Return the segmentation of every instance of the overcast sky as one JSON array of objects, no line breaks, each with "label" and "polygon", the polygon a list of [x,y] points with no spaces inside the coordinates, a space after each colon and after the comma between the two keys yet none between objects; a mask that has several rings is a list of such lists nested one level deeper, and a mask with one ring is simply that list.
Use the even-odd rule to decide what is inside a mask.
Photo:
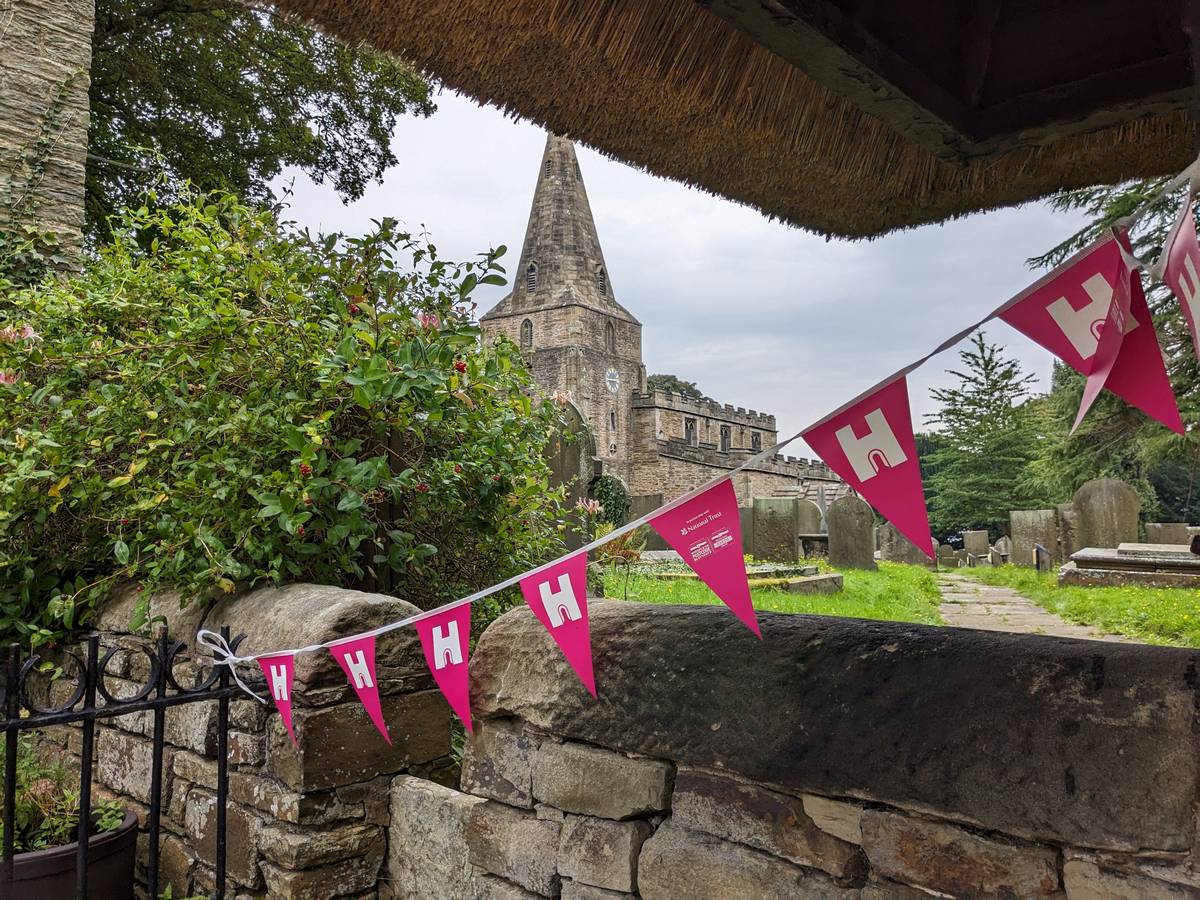
[{"label": "overcast sky", "polygon": [[[907,231],[869,242],[829,240],[767,219],[758,212],[614,162],[585,147],[576,147],[616,298],[643,322],[643,356],[649,372],[676,373],[720,401],[776,414],[781,436],[792,434],[931,349],[1037,277],[1024,263],[1073,232],[1084,220],[1034,204]],[[402,118],[393,138],[398,164],[358,202],[344,206],[333,190],[295,174],[290,216],[303,225],[323,231],[364,232],[374,217],[395,216],[412,229],[425,225],[443,258],[465,259],[501,243],[510,247],[504,262],[512,272],[519,254],[546,135],[537,127],[443,90],[432,118]],[[909,378],[915,424],[936,408],[929,391],[952,381],[943,371],[958,361],[953,350],[933,359]],[[998,321],[987,330],[1048,387],[1051,356]],[[507,290],[488,287],[475,292],[482,311],[491,307]],[[787,452],[808,455],[799,445]]]}]

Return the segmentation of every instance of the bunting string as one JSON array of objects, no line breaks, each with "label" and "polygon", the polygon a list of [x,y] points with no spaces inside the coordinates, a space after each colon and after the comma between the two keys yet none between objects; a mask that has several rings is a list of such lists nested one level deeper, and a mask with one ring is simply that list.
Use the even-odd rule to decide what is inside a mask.
[{"label": "bunting string", "polygon": [[[387,740],[374,679],[374,642],[377,637],[412,625],[419,633],[432,673],[456,712],[470,728],[465,659],[472,603],[518,584],[535,613],[552,634],[589,691],[595,696],[587,629],[585,587],[577,583],[588,553],[649,523],[756,634],[744,564],[739,579],[725,578],[717,571],[743,555],[732,477],[765,462],[802,437],[833,470],[926,553],[933,554],[908,405],[906,376],[998,317],[1051,351],[1088,378],[1087,404],[1103,386],[1177,431],[1183,431],[1137,272],[1144,271],[1163,281],[1179,296],[1200,353],[1200,332],[1188,307],[1200,294],[1200,253],[1193,228],[1187,228],[1200,182],[1200,157],[1094,242],[915,361],[894,372],[825,416],[679,497],[558,558],[443,605],[364,632],[302,647],[238,655],[216,631],[200,629],[195,640],[212,654],[215,665],[228,665],[235,683],[247,694],[266,703],[237,673],[238,664],[258,663],[291,734],[292,659],[298,654],[327,650],[332,653]],[[1148,266],[1132,254],[1125,236],[1158,202],[1186,185],[1188,196],[1158,258]],[[1065,300],[1064,276],[1091,273],[1091,278],[1069,283],[1077,302]],[[904,501],[920,497],[920,515],[905,512]],[[1187,264],[1191,280],[1177,273]],[[1097,330],[1097,322],[1116,325]]]}]

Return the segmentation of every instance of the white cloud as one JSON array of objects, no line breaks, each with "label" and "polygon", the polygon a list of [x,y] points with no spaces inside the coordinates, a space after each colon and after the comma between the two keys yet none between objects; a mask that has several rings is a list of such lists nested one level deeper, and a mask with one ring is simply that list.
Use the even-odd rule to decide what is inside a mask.
[{"label": "white cloud", "polygon": [[[650,372],[669,372],[695,382],[720,401],[776,414],[782,434],[794,432],[929,350],[1038,277],[1024,263],[1078,228],[1083,220],[1035,204],[902,232],[868,242],[830,241],[771,221],[754,211],[638,171],[581,146],[577,149],[616,297],[643,322],[644,359]],[[468,258],[491,247],[508,244],[507,264],[516,265],[544,141],[541,130],[444,91],[431,119],[402,119],[393,138],[399,163],[358,202],[344,206],[333,191],[296,174],[290,216],[312,229],[361,233],[371,220],[392,215],[415,229],[424,224],[444,258]],[[933,407],[928,390],[951,382],[942,370],[958,360],[950,350],[909,377],[913,412],[918,427]],[[1048,386],[1050,356],[1000,322],[987,329]],[[481,309],[489,308],[506,290],[491,287],[478,292]]]}]

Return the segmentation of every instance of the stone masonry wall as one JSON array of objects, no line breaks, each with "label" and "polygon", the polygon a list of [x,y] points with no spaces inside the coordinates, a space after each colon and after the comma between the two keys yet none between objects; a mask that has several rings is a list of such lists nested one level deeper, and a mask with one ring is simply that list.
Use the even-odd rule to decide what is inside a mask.
[{"label": "stone masonry wall", "polygon": [[503,616],[482,636],[472,661],[475,733],[466,746],[461,792],[405,775],[392,783],[388,878],[392,896],[410,898],[715,898],[1032,898],[1180,898],[1200,895],[1196,824],[1199,765],[1197,651],[803,616],[761,615],[762,642],[722,609],[592,601],[591,620],[599,699],[588,697],[535,617],[522,608]]},{"label": "stone masonry wall", "polygon": [[69,254],[79,249],[84,215],[83,197],[89,115],[88,100],[94,8],[93,0],[0,0],[0,230],[27,224],[56,233]]},{"label": "stone masonry wall", "polygon": [[[231,702],[227,855],[228,897],[321,900],[336,897],[376,897],[387,848],[389,816],[388,786],[398,773],[449,779],[450,712],[427,672],[415,633],[408,628],[379,638],[377,663],[383,710],[393,743],[390,747],[376,730],[331,657],[323,652],[297,657],[293,715],[299,746],[293,747],[274,708],[245,698]],[[388,597],[306,584],[261,590],[220,604],[205,616],[196,607],[180,610],[175,596],[155,597],[152,613],[166,616],[172,635],[189,643],[197,627],[226,625],[248,636],[243,653],[302,645],[366,629],[413,613],[413,605]],[[166,716],[161,855],[161,890],[169,885],[177,898],[210,893],[214,889],[217,703],[207,702],[173,707]],[[150,711],[98,722],[95,778],[100,794],[119,796],[145,825],[150,797],[153,720]],[[98,619],[103,646],[120,648],[108,668],[107,689],[117,696],[130,696],[149,679],[149,660],[139,649],[145,641],[127,634],[134,596],[131,592],[114,598]],[[79,758],[81,731],[62,726],[45,735],[73,763]],[[239,671],[266,696],[266,686],[248,666]],[[193,674],[196,665],[187,660],[174,668],[180,679]],[[143,833],[139,850],[139,871],[144,871],[148,846]]]}]

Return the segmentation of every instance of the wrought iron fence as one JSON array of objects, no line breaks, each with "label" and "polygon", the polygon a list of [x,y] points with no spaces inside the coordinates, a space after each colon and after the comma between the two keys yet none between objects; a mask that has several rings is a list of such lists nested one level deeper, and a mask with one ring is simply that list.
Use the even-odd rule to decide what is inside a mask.
[{"label": "wrought iron fence", "polygon": [[[84,640],[81,653],[65,649],[54,662],[63,668],[67,685],[74,678],[75,684],[65,702],[53,705],[35,690],[33,682],[44,660],[36,654],[22,660],[19,645],[10,645],[4,665],[3,717],[0,726],[5,738],[3,825],[3,854],[0,863],[0,897],[15,898],[14,855],[18,745],[19,732],[78,723],[81,730],[78,818],[80,824],[76,856],[76,896],[82,900],[89,897],[89,841],[85,824],[92,819],[92,783],[95,760],[96,721],[148,711],[153,712],[151,779],[146,827],[148,842],[145,883],[149,898],[159,898],[159,846],[161,831],[163,763],[167,709],[189,703],[217,703],[214,898],[224,898],[226,878],[226,805],[228,790],[229,701],[237,692],[226,666],[217,666],[189,687],[176,678],[175,667],[187,645],[170,637],[164,627],[154,643],[133,648],[116,646],[101,649],[100,635],[93,633]],[[116,697],[105,684],[106,669],[119,651],[142,652],[149,660],[149,678],[131,697]],[[221,628],[222,636],[229,642],[228,628]],[[241,636],[230,643],[235,651]]]}]

